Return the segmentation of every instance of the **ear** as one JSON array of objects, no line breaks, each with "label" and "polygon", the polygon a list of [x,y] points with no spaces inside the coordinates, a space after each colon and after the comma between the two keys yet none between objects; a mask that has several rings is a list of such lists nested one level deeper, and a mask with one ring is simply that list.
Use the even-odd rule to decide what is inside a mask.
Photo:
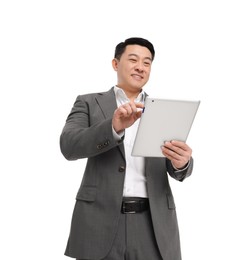
[{"label": "ear", "polygon": [[118,62],[119,62],[115,57],[112,61],[112,66],[115,71],[117,71],[118,67]]}]

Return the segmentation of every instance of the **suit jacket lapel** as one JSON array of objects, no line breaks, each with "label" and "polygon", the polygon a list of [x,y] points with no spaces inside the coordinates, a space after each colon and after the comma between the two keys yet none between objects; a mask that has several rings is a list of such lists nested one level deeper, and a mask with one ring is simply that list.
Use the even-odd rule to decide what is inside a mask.
[{"label": "suit jacket lapel", "polygon": [[[101,109],[105,119],[112,118],[114,112],[117,107],[117,105],[113,88],[113,86],[109,91],[101,93],[96,97],[96,100]],[[123,143],[121,143],[118,147],[121,153],[125,160],[125,152]]]},{"label": "suit jacket lapel", "polygon": [[97,102],[99,105],[102,111],[105,118],[112,118],[114,111],[117,107],[115,96],[113,89],[112,87],[110,90],[106,92],[100,93],[99,94],[96,98]]}]

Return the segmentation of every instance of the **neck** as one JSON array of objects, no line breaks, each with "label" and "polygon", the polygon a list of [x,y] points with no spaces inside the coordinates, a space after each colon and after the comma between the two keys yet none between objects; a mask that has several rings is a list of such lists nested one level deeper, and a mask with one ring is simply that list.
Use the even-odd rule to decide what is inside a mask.
[{"label": "neck", "polygon": [[122,88],[125,93],[128,99],[131,99],[129,100],[133,101],[137,98],[140,93],[141,93],[142,89],[138,90],[130,90],[126,88],[121,87],[117,85],[117,87]]}]

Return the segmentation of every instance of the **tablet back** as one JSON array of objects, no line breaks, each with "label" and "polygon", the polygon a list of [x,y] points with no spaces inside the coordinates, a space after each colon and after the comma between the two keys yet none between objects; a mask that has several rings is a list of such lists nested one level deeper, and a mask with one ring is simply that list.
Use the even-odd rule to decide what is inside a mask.
[{"label": "tablet back", "polygon": [[178,140],[182,141],[186,141],[200,103],[200,101],[176,100],[167,99],[151,98],[147,97],[145,101],[145,107],[140,120],[135,140],[132,151],[132,156],[155,157],[164,157],[161,151],[161,147],[165,141]]}]

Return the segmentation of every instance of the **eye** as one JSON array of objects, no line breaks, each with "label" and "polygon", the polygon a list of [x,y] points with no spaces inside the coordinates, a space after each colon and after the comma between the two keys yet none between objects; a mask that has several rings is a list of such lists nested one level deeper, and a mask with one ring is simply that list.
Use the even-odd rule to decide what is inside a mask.
[{"label": "eye", "polygon": [[144,66],[148,67],[152,64],[150,62],[144,62]]},{"label": "eye", "polygon": [[134,63],[137,61],[136,59],[132,58],[129,59],[129,60]]}]

